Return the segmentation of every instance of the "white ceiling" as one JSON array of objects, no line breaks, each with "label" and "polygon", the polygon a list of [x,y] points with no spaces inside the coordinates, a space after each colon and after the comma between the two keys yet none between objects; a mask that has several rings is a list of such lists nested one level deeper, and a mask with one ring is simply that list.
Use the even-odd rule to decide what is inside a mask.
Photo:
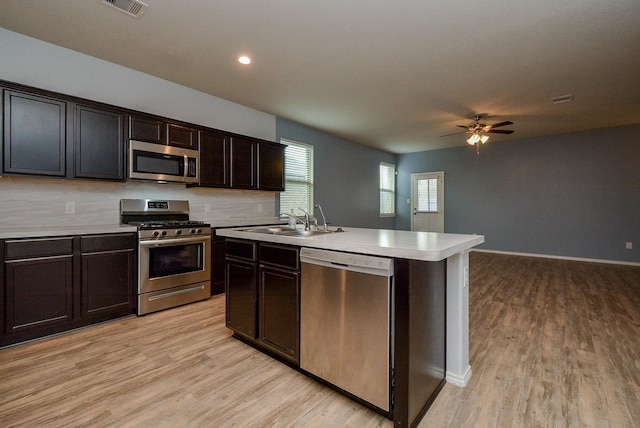
[{"label": "white ceiling", "polygon": [[[440,137],[460,130],[456,125],[468,125],[476,112],[484,115],[488,124],[508,120],[514,121],[512,136],[492,135],[492,142],[640,123],[640,0],[484,0],[478,1],[302,0],[143,0],[150,6],[136,19],[98,0],[0,0],[0,27],[11,30],[137,70],[358,142],[395,153],[407,153],[466,144],[464,135]],[[574,93],[573,103],[553,105],[550,98]],[[240,54],[252,56],[253,64],[244,67],[236,61]]]}]

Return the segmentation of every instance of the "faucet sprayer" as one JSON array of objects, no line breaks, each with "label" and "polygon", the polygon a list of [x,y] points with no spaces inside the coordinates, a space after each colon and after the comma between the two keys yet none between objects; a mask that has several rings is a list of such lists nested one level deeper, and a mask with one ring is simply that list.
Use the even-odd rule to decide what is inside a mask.
[{"label": "faucet sprayer", "polygon": [[322,208],[320,204],[316,204],[315,207],[315,208],[319,209],[320,212],[323,220],[323,229],[325,232],[329,229],[328,228],[325,216],[323,212]]}]

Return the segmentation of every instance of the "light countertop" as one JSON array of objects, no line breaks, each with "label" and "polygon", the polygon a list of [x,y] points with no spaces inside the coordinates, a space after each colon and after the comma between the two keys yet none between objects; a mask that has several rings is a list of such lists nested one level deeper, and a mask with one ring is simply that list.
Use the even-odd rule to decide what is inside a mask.
[{"label": "light countertop", "polygon": [[294,245],[298,246],[356,253],[407,259],[430,261],[439,261],[483,243],[484,236],[476,235],[404,231],[399,230],[371,229],[344,227],[344,232],[309,236],[293,236],[248,232],[243,228],[219,229],[215,232],[220,236]]},{"label": "light countertop", "polygon": [[49,226],[27,227],[5,228],[0,228],[0,239],[28,238],[51,237],[58,236],[81,235],[95,234],[122,233],[137,232],[137,227],[133,226],[123,225],[115,224],[117,225],[95,225],[73,226]]}]

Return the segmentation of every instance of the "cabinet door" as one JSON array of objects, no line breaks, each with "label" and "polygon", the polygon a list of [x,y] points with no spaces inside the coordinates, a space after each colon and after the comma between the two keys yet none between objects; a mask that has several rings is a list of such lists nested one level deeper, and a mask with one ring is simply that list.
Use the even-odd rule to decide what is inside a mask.
[{"label": "cabinet door", "polygon": [[124,180],[124,133],[123,129],[124,115],[118,113],[77,105],[75,109],[75,132],[74,136],[75,164],[75,177],[120,180]]},{"label": "cabinet door", "polygon": [[299,338],[299,272],[278,269],[261,265],[260,270],[259,315],[259,339],[261,343],[284,356],[297,362],[298,358]]},{"label": "cabinet door", "polygon": [[148,117],[140,116],[129,116],[129,131],[130,139],[138,140],[158,144],[166,144],[167,139],[165,122]]},{"label": "cabinet door", "polygon": [[133,291],[134,253],[133,249],[108,252],[81,254],[82,264],[82,317],[88,317],[105,315],[132,314],[134,306]]},{"label": "cabinet door", "polygon": [[81,316],[85,318],[96,318],[105,319],[132,314],[135,308],[135,249],[137,241],[136,235],[131,233],[121,234],[89,235],[80,237],[81,267]]},{"label": "cabinet door", "polygon": [[230,187],[230,146],[230,137],[226,135],[209,131],[201,131],[199,135],[200,143],[200,185],[208,187]]},{"label": "cabinet door", "polygon": [[4,94],[4,148],[3,171],[7,173],[12,173],[54,176],[66,176],[66,137],[67,133],[66,116],[67,104],[63,101],[51,98],[14,91],[6,90]]},{"label": "cabinet door", "polygon": [[285,191],[284,166],[285,159],[284,154],[285,146],[280,144],[258,142],[258,190]]},{"label": "cabinet door", "polygon": [[256,189],[255,166],[256,142],[251,140],[237,137],[231,138],[231,152],[230,185],[232,188],[241,189]]},{"label": "cabinet door", "polygon": [[197,130],[188,127],[182,126],[175,124],[168,124],[168,145],[174,146],[183,147],[196,150],[198,149]]},{"label": "cabinet door", "polygon": [[22,340],[62,331],[65,325],[71,322],[73,317],[73,294],[72,255],[34,259],[10,261],[5,263],[6,287],[6,334],[22,334]]},{"label": "cabinet door", "polygon": [[257,267],[256,263],[244,262],[226,259],[226,323],[227,327],[252,339],[256,339],[257,315]]}]

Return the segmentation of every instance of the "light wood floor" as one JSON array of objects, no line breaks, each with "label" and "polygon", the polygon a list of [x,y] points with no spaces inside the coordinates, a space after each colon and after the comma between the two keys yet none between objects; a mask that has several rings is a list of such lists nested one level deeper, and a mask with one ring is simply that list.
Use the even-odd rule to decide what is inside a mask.
[{"label": "light wood floor", "polygon": [[[391,427],[393,423],[234,339],[224,325],[224,298],[218,298],[138,318],[129,318],[0,351],[0,427],[71,427],[75,426],[124,427],[338,427]],[[446,384],[419,427],[631,427],[640,425],[640,268],[479,253],[471,253],[470,354],[473,375],[466,389]]]}]

